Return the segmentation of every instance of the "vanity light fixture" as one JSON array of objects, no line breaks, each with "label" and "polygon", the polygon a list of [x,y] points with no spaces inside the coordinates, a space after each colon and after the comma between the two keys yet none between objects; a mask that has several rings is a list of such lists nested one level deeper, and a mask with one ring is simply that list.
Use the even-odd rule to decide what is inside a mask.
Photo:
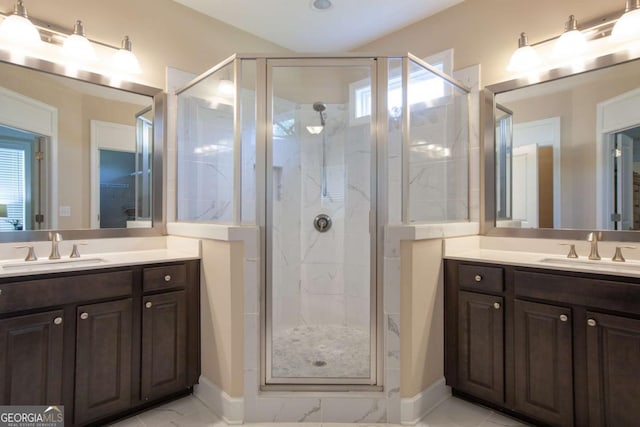
[{"label": "vanity light fixture", "polygon": [[507,71],[512,72],[521,72],[533,69],[538,66],[541,62],[536,51],[529,45],[526,33],[522,32],[518,40],[518,48],[512,55],[507,68]]},{"label": "vanity light fixture", "polygon": [[28,48],[34,48],[41,44],[41,39],[38,30],[28,18],[27,11],[22,0],[18,0],[15,5],[13,14],[5,17],[0,24],[0,39],[15,47]]},{"label": "vanity light fixture", "polygon": [[640,0],[626,0],[626,10],[611,15],[600,17],[589,22],[580,29],[574,15],[570,15],[563,34],[529,45],[526,35],[522,33],[519,40],[519,48],[514,52],[506,70],[516,74],[527,74],[530,81],[534,82],[539,71],[570,66],[576,72],[582,70],[587,63],[603,56],[620,52],[626,54],[633,55],[640,44]]},{"label": "vanity light fixture", "polygon": [[640,0],[627,0],[626,3],[625,12],[617,21],[612,31],[612,40],[617,41],[627,41],[640,38]]},{"label": "vanity light fixture", "polygon": [[141,73],[140,65],[131,48],[131,40],[126,35],[120,47],[92,39],[88,39],[85,34],[84,26],[81,20],[77,20],[72,31],[39,19],[28,19],[26,9],[22,0],[17,0],[13,14],[0,13],[0,41],[0,49],[5,49],[10,51],[12,55],[29,56],[66,65],[68,74],[74,74],[80,68],[108,75],[117,80],[122,80],[132,75]]},{"label": "vanity light fixture", "polygon": [[63,45],[63,51],[66,56],[74,60],[83,61],[92,61],[96,59],[96,53],[90,41],[86,37],[84,27],[81,20],[77,20],[75,24],[73,33],[66,38]]},{"label": "vanity light fixture", "polygon": [[572,58],[583,54],[587,48],[587,42],[586,38],[582,32],[578,30],[578,26],[577,21],[574,15],[570,15],[569,19],[565,25],[565,31],[556,42],[555,44],[553,53],[555,57],[561,59]]}]

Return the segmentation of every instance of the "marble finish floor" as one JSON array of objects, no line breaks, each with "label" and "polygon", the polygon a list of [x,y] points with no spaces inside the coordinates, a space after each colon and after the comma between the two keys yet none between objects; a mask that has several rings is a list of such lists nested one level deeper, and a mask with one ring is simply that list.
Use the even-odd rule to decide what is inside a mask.
[{"label": "marble finish floor", "polygon": [[[228,427],[228,425],[217,417],[199,400],[193,396],[188,396],[139,414],[111,425],[113,427]],[[416,427],[523,427],[527,425],[483,407],[452,397],[443,402],[420,422]],[[346,423],[246,423],[246,427],[403,427],[397,424]]]},{"label": "marble finish floor", "polygon": [[272,373],[274,377],[293,378],[298,377],[321,378],[368,378],[370,363],[370,346],[369,331],[338,325],[302,325],[287,330],[274,332],[272,347]]}]

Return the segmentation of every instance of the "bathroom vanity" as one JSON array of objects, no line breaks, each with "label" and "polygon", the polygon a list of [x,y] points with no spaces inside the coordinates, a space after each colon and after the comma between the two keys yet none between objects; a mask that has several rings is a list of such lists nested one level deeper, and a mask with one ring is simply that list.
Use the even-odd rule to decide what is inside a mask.
[{"label": "bathroom vanity", "polygon": [[445,367],[447,384],[451,386],[455,395],[482,403],[540,425],[567,426],[633,426],[640,417],[640,361],[637,357],[640,341],[640,272],[621,275],[603,272],[581,271],[577,268],[558,265],[538,266],[505,265],[500,259],[453,258],[444,260],[445,282]]},{"label": "bathroom vanity", "polygon": [[65,405],[65,425],[77,426],[104,422],[168,398],[189,393],[200,375],[200,345],[199,260],[189,259],[114,266],[105,263],[104,267],[73,271],[51,272],[0,277],[0,405]]}]

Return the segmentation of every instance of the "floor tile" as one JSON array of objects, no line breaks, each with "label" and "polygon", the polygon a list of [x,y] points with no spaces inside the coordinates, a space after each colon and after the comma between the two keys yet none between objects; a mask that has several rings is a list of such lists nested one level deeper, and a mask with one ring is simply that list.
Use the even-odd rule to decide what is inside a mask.
[{"label": "floor tile", "polygon": [[[113,427],[229,427],[222,421],[206,407],[203,403],[193,396],[189,396],[149,410],[111,425]],[[528,425],[481,406],[455,398],[450,398],[442,403],[422,420],[418,427],[524,427]],[[246,427],[403,427],[396,424],[364,423],[249,423],[243,425]]]}]

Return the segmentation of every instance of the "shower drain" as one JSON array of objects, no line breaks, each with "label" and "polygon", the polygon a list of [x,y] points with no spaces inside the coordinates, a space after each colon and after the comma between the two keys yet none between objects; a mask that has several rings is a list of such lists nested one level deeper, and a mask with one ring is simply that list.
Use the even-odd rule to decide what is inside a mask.
[{"label": "shower drain", "polygon": [[319,360],[314,362],[313,361],[313,365],[317,367],[321,367],[326,365],[327,363],[325,361]]}]

